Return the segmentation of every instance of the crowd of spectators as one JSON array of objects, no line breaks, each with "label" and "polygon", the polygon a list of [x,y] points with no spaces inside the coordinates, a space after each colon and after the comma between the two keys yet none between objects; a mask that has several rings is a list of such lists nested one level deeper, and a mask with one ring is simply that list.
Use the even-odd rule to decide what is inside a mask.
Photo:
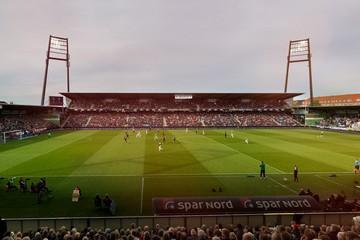
[{"label": "crowd of spectators", "polygon": [[63,117],[63,127],[68,128],[139,128],[148,127],[152,128],[171,127],[188,127],[192,128],[209,127],[251,127],[266,126],[270,127],[275,126],[300,126],[301,124],[290,114],[288,104],[284,101],[271,100],[265,101],[253,100],[249,101],[222,99],[176,100],[144,99],[105,99],[101,100],[95,99],[76,99],[71,102],[66,117]]},{"label": "crowd of spectators", "polygon": [[[290,114],[289,107],[284,101],[259,101],[224,100],[200,100],[168,101],[152,99],[107,99],[103,100],[81,99],[77,99],[72,101],[65,113],[61,117],[61,127],[70,128],[138,128],[187,127],[191,128],[210,127],[255,127],[266,126],[270,127],[275,126],[300,126],[301,124]],[[20,114],[10,115],[0,115],[0,132],[18,130],[32,134],[58,127],[53,124],[38,114]]]},{"label": "crowd of spectators", "polygon": [[53,124],[37,114],[20,114],[18,115],[6,115],[0,116],[0,132],[11,131],[16,130],[20,130],[24,132],[34,133],[35,134],[48,129],[56,128],[56,125]]},{"label": "crowd of spectators", "polygon": [[162,227],[158,224],[153,228],[146,226],[141,227],[134,224],[126,228],[112,229],[108,228],[104,229],[96,229],[88,227],[80,231],[73,227],[69,229],[62,227],[58,230],[46,227],[34,231],[22,232],[7,232],[3,234],[2,240],[311,240],[315,239],[328,240],[353,240],[360,239],[360,227],[356,216],[352,225],[335,225],[337,224],[315,226],[315,225],[298,224],[294,222],[287,226],[280,225],[276,226],[242,226],[242,224],[225,226],[218,224],[211,226],[204,225],[194,228],[187,228],[182,226],[166,227]]},{"label": "crowd of spectators", "polygon": [[[277,126],[300,126],[299,122],[290,114],[288,104],[284,101],[255,101],[257,100],[247,101],[222,99],[179,100],[166,101],[158,99],[106,99],[102,100],[88,99],[75,99],[70,104],[65,113],[61,115],[60,127],[71,128],[140,128],[185,127],[193,128],[208,127],[238,127]],[[34,134],[57,127],[39,114],[9,114],[0,116],[0,132],[19,130],[30,134]]]},{"label": "crowd of spectators", "polygon": [[63,127],[68,128],[144,128],[148,127],[152,128],[171,127],[187,127],[191,128],[210,127],[259,127],[298,126],[302,125],[289,113],[285,112],[233,112],[229,113],[215,112],[190,112],[156,113],[147,112],[129,113],[108,112],[104,113],[92,112],[85,112],[81,113],[77,112],[68,112],[67,118],[65,120]]},{"label": "crowd of spectators", "polygon": [[360,132],[360,117],[329,117],[320,121],[320,126],[325,127],[347,128],[349,128],[355,130],[359,130]]},{"label": "crowd of spectators", "polygon": [[345,211],[349,209],[347,208],[355,208],[356,206],[357,205],[353,206],[353,204],[355,204],[354,200],[353,202],[346,201],[346,197],[344,193],[339,193],[341,194],[333,193],[335,194],[331,194],[329,198],[326,201],[326,210],[331,211]]},{"label": "crowd of spectators", "polygon": [[290,106],[284,101],[259,101],[253,100],[253,101],[229,100],[224,99],[222,100],[210,100],[212,99],[204,100],[178,100],[168,101],[152,99],[107,99],[101,100],[81,99],[77,99],[72,101],[69,107],[71,109],[82,111],[94,111],[105,112],[109,111],[118,112],[141,112],[148,111],[152,112],[185,111],[183,110],[192,111],[234,111],[241,110],[239,111],[250,110],[270,110],[277,109],[279,110],[290,109]]},{"label": "crowd of spectators", "polygon": [[319,195],[318,194],[313,192],[309,189],[305,190],[302,187],[297,195],[306,195],[311,196],[318,202],[322,205],[322,209],[325,211],[332,212],[341,211],[346,212],[355,211],[359,211],[360,209],[360,200],[357,199],[347,200],[345,193],[343,191],[340,193],[335,193],[331,194],[328,198],[321,200]]}]

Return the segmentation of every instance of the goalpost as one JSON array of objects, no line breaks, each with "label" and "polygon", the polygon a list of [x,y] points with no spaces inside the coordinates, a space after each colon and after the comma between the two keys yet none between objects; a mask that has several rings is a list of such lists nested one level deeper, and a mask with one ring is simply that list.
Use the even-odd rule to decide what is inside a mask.
[{"label": "goalpost", "polygon": [[21,130],[13,130],[11,131],[5,131],[1,133],[1,137],[0,141],[5,144],[9,140],[15,139],[20,140],[22,140],[23,136],[23,131]]}]

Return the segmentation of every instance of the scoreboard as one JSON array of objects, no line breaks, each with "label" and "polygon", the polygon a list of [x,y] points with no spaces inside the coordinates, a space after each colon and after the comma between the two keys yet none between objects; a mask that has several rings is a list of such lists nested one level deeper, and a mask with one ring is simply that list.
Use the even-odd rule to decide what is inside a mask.
[{"label": "scoreboard", "polygon": [[63,97],[61,96],[49,96],[49,105],[52,106],[63,106],[64,104]]}]

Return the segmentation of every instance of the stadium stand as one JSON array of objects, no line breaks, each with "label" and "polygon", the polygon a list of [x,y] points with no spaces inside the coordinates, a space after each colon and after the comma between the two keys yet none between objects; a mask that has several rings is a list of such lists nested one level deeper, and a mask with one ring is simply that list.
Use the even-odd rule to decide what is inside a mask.
[{"label": "stadium stand", "polygon": [[193,128],[208,127],[262,127],[301,126],[300,122],[294,118],[291,112],[291,107],[287,100],[298,94],[187,94],[179,95],[177,100],[177,94],[117,94],[65,93],[62,94],[71,100],[71,102],[62,119],[62,127],[67,128],[142,128],[146,127],[157,128],[164,128],[189,127]]},{"label": "stadium stand", "polygon": [[310,106],[310,99],[301,100],[297,100],[293,102],[293,106],[294,112],[299,112],[301,115],[301,112],[306,115],[307,121],[306,125],[313,126],[330,129],[341,130],[347,130],[360,131],[360,94],[347,94],[343,95],[325,96],[315,97],[313,106]]},{"label": "stadium stand", "polygon": [[6,104],[1,106],[3,107],[0,110],[0,132],[3,132],[16,130],[20,130],[28,134],[37,134],[44,131],[53,129],[58,128],[58,124],[48,120],[50,118],[59,116],[63,108],[49,107],[45,107],[25,105],[20,105]]},{"label": "stadium stand", "polygon": [[65,227],[61,227],[57,230],[46,227],[42,227],[36,230],[24,232],[5,232],[2,239],[5,240],[96,240],[194,240],[268,240],[310,240],[314,239],[331,240],[351,240],[360,239],[360,228],[358,220],[359,217],[355,217],[353,225],[336,225],[336,224],[316,226],[312,225],[298,224],[294,222],[286,226],[281,225],[275,226],[243,226],[240,224],[236,225],[224,226],[221,224],[216,224],[212,226],[201,225],[196,228],[192,228],[188,229],[182,226],[169,226],[163,227],[158,224],[153,228],[146,226],[138,226],[132,223],[128,228],[114,229],[107,228],[105,229],[96,229],[89,227],[79,231],[73,227],[69,229]]},{"label": "stadium stand", "polygon": [[20,115],[15,115],[3,117],[0,120],[0,128],[4,131],[20,130],[27,131],[35,133],[45,130],[54,128],[51,123],[43,119],[37,115],[33,115],[19,114]]},{"label": "stadium stand", "polygon": [[360,130],[360,118],[358,117],[348,117],[332,116],[334,117],[329,117],[320,121],[320,126],[327,127],[348,128],[356,130]]},{"label": "stadium stand", "polygon": [[264,126],[268,127],[291,126],[301,126],[301,124],[288,113],[264,113],[260,112],[256,113],[203,113],[205,112],[197,113],[131,113],[127,114],[121,113],[74,113],[68,111],[67,120],[66,124],[62,127],[67,128],[127,128],[131,127],[138,128],[144,128],[149,127],[153,128],[172,127],[189,127],[193,128],[206,127],[259,127]]},{"label": "stadium stand", "polygon": [[[190,94],[178,96],[191,96],[191,99],[176,99],[176,94],[121,94],[62,93],[71,101],[67,109],[60,107],[46,107],[5,104],[0,111],[0,132],[18,130],[34,134],[59,127],[69,128],[167,128],[188,127],[192,128],[209,127],[292,127],[299,126],[303,124],[292,115],[289,99],[298,94]],[[60,120],[60,124],[55,124],[45,119],[52,114],[56,114]]]}]

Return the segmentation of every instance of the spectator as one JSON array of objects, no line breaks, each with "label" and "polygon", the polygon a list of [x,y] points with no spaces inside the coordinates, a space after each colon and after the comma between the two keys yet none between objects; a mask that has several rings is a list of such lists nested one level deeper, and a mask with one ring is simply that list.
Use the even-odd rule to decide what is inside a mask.
[{"label": "spectator", "polygon": [[320,226],[312,226],[292,224],[291,226],[282,226],[270,227],[266,226],[258,227],[245,226],[242,234],[238,235],[242,226],[229,226],[226,228],[220,225],[216,225],[209,227],[203,225],[198,228],[194,228],[189,231],[183,226],[161,228],[159,224],[152,229],[147,226],[142,228],[132,224],[129,228],[119,229],[113,229],[106,228],[105,230],[99,229],[97,230],[89,227],[79,232],[76,228],[68,229],[62,227],[56,231],[53,229],[45,227],[33,231],[13,233],[9,232],[5,232],[3,240],[191,240],[197,239],[202,240],[222,240],[227,239],[234,240],[238,239],[247,240],[304,240],[322,239],[323,240],[352,240],[359,239],[358,225],[358,221],[355,217],[353,226],[340,226],[333,224],[329,226],[324,225]]},{"label": "spectator", "polygon": [[99,194],[96,194],[95,198],[94,199],[94,204],[95,208],[102,208],[102,200]]},{"label": "spectator", "polygon": [[104,199],[103,200],[104,207],[110,209],[112,201],[108,194],[106,194]]}]

